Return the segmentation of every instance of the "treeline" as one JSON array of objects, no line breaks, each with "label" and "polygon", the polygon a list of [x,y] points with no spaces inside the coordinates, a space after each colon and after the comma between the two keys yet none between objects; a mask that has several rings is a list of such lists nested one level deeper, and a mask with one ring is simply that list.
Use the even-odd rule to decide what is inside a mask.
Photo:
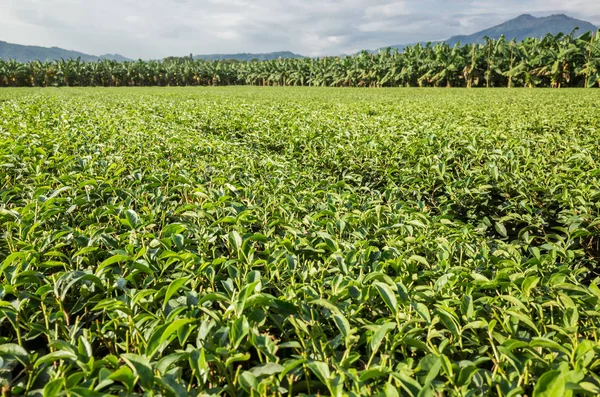
[{"label": "treeline", "polygon": [[78,60],[21,63],[11,60],[0,60],[0,86],[18,87],[31,86],[47,87],[54,86],[179,86],[224,85],[305,86],[360,87],[441,87],[600,87],[600,32],[589,32],[578,37],[572,34],[548,35],[542,38],[530,38],[521,42],[507,41],[503,36],[499,39],[486,39],[484,44],[460,45],[450,46],[444,43],[416,45],[401,52],[389,49],[375,54],[365,52],[349,57],[334,57],[289,59],[255,62],[206,61],[187,58],[170,58],[160,61],[119,62],[108,60],[85,62]]}]

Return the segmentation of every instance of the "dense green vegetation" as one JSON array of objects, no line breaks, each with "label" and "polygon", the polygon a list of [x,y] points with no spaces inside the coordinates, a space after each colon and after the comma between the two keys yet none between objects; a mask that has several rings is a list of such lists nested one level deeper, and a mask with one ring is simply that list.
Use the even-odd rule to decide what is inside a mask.
[{"label": "dense green vegetation", "polygon": [[578,37],[573,33],[569,35],[548,35],[541,39],[532,38],[520,42],[508,41],[503,37],[497,40],[489,39],[483,44],[449,46],[444,43],[417,45],[405,48],[402,53],[390,49],[374,54],[365,52],[353,57],[341,57],[282,59],[258,62],[207,61],[188,58],[167,59],[163,61],[118,62],[109,60],[88,63],[77,60],[23,63],[0,60],[0,86],[172,86],[227,85],[326,86],[345,87],[450,86],[479,87],[589,87],[600,86],[600,37],[590,32]]},{"label": "dense green vegetation", "polygon": [[600,258],[600,94],[595,90],[341,90],[322,88],[234,88],[167,89],[28,89],[0,91],[0,381],[4,395],[56,396],[137,395],[360,395],[563,396],[600,394],[600,291],[597,265]]}]

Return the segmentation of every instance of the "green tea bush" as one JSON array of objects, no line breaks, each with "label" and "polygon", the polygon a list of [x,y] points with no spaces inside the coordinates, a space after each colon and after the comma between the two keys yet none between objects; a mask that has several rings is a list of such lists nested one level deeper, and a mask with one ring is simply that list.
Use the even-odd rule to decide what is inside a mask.
[{"label": "green tea bush", "polygon": [[546,90],[355,90],[233,87],[213,89],[135,89],[4,90],[0,94],[0,380],[3,396],[98,396],[266,395],[552,396],[600,394],[600,296],[598,263],[600,258],[600,96],[596,91]]}]

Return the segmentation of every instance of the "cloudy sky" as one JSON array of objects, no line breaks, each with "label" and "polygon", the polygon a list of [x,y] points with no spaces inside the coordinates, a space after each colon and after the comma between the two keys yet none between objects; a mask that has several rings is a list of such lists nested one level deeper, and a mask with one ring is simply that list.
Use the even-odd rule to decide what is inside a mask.
[{"label": "cloudy sky", "polygon": [[266,52],[288,50],[305,55],[315,55],[349,53],[362,49],[372,49],[388,45],[412,43],[418,41],[446,39],[453,35],[472,33],[525,13],[541,16],[557,13],[562,13],[600,25],[600,0],[299,0],[0,0],[0,40],[21,44],[61,47],[96,55],[107,53],[119,53],[131,58],[160,58],[171,55],[244,52]]}]

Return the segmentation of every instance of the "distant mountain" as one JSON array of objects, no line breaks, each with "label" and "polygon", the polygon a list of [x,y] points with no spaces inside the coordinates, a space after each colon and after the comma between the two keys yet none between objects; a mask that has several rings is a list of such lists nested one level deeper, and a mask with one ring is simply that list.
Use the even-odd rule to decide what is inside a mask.
[{"label": "distant mountain", "polygon": [[257,60],[261,61],[278,59],[280,58],[287,59],[304,58],[304,56],[287,51],[281,51],[283,52],[259,53],[248,53],[226,54],[219,54],[197,55],[194,56],[194,59],[200,59],[212,61],[217,60],[229,60],[248,61]]},{"label": "distant mountain", "polygon": [[125,57],[119,54],[103,54],[105,55],[101,55],[97,58],[104,59],[114,60],[120,62],[132,61],[132,59]]},{"label": "distant mountain", "polygon": [[[382,47],[378,49],[373,51],[369,51],[369,52],[375,53],[386,50],[388,48],[395,49],[399,51],[397,52],[403,52],[405,48],[410,47],[412,47],[420,43],[423,47],[424,46],[429,42],[421,42],[419,43],[403,44],[399,45],[395,45],[384,47]],[[430,43],[434,44],[438,42],[437,41],[433,41]]]},{"label": "distant mountain", "polygon": [[[528,37],[542,37],[549,33],[555,35],[561,32],[567,34],[579,27],[578,33],[582,34],[588,31],[595,31],[599,28],[590,23],[561,14],[544,17],[535,17],[529,14],[525,14],[496,26],[469,35],[453,36],[444,42],[453,45],[459,42],[463,44],[483,43],[486,36],[495,39],[503,35],[509,40],[514,39],[520,41]],[[130,59],[117,54],[108,54],[97,56],[55,47],[48,48],[44,47],[20,45],[0,41],[0,59],[14,59],[21,62],[29,62],[33,60],[52,60],[80,58],[84,61],[96,61],[100,59],[110,59],[120,61],[129,61]],[[262,61],[282,58],[285,59],[304,58],[304,56],[287,51],[262,53],[212,54],[192,56],[196,59],[213,60]],[[417,43],[388,46],[402,52],[406,47],[415,45]],[[380,50],[388,48],[383,46]],[[426,45],[426,41],[420,44]]]},{"label": "distant mountain", "polygon": [[56,47],[47,48],[49,47],[32,46],[13,44],[2,41],[0,41],[0,58],[5,59],[13,59],[22,62],[28,62],[36,60],[44,61],[49,60],[72,59],[80,58],[84,61],[96,61],[100,59],[110,59],[120,61],[127,61],[129,59],[118,54],[108,54],[97,56],[87,54],[75,51],[67,50]]},{"label": "distant mountain", "polygon": [[503,35],[509,40],[514,39],[521,41],[528,37],[542,37],[549,33],[555,35],[561,32],[567,34],[571,33],[575,28],[579,28],[577,34],[582,34],[589,31],[595,31],[599,28],[588,22],[569,17],[563,14],[552,15],[547,17],[541,17],[537,18],[529,14],[525,14],[501,24],[470,35],[455,36],[445,41],[450,45],[454,45],[458,42],[465,44],[477,43],[482,44],[485,36],[496,39]]},{"label": "distant mountain", "polygon": [[[474,43],[479,44],[484,43],[484,37],[496,39],[503,35],[509,40],[515,39],[521,41],[528,37],[542,37],[549,33],[555,35],[562,32],[568,34],[578,27],[578,34],[582,34],[589,31],[595,31],[599,28],[588,22],[569,17],[563,14],[552,15],[547,17],[536,17],[528,14],[524,14],[513,19],[496,26],[468,35],[454,36],[444,42],[452,46],[459,42],[462,44],[470,44]],[[388,46],[391,48],[395,48],[402,52],[406,47],[416,45],[415,44],[396,45]],[[420,44],[425,45],[426,41]],[[388,48],[387,46],[380,49]]]}]

